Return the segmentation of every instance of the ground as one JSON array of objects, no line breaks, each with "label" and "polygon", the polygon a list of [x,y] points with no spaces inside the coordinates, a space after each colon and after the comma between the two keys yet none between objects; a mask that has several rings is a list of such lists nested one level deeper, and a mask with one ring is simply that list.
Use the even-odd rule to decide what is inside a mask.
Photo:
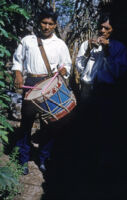
[{"label": "ground", "polygon": [[[21,195],[17,196],[14,200],[95,200],[93,199],[110,200],[118,199],[122,200],[127,199],[127,159],[126,130],[125,133],[125,139],[122,144],[119,140],[114,144],[107,141],[102,140],[104,134],[99,135],[98,134],[99,138],[97,138],[97,132],[94,132],[94,126],[85,126],[89,124],[83,123],[82,122],[86,122],[84,118],[81,123],[81,118],[75,118],[71,118],[66,121],[62,127],[58,131],[54,129],[57,133],[57,135],[52,153],[51,159],[47,164],[47,170],[45,174],[41,173],[36,162],[36,153],[38,146],[37,142],[33,141],[33,155],[29,163],[30,175],[22,176],[21,180],[24,184],[24,190]],[[33,129],[33,135],[36,135],[39,125],[35,122]],[[18,121],[18,125],[15,122],[15,127],[20,125]]]},{"label": "ground", "polygon": [[44,183],[44,179],[42,174],[38,168],[38,166],[32,161],[31,161],[28,163],[29,167],[29,174],[24,176],[22,176],[21,181],[22,184],[23,182],[23,186],[24,188],[22,194],[16,197],[15,200],[40,200],[42,195],[44,192],[42,186],[43,181]]}]

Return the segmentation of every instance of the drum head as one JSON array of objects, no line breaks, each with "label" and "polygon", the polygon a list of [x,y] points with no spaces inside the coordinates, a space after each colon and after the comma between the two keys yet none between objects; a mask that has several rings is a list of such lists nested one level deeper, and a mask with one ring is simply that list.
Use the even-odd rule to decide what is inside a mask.
[{"label": "drum head", "polygon": [[40,82],[35,85],[36,88],[34,89],[30,89],[25,96],[25,100],[31,100],[36,99],[43,96],[42,94],[43,94],[48,97],[49,97],[53,94],[51,94],[53,89],[56,92],[58,90],[62,83],[62,78],[59,76],[58,76],[50,83],[52,84],[49,84],[52,79],[52,77],[46,80]]}]

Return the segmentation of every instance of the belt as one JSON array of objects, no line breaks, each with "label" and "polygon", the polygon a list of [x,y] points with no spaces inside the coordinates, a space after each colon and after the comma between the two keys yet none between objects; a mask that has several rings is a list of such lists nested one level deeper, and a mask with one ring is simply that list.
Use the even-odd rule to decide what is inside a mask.
[{"label": "belt", "polygon": [[45,77],[49,75],[47,74],[31,74],[29,72],[27,76],[30,77]]}]

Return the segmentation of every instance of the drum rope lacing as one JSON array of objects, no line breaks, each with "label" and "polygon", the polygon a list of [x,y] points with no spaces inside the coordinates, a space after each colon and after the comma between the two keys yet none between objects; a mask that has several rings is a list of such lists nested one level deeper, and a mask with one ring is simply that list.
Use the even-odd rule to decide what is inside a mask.
[{"label": "drum rope lacing", "polygon": [[[60,104],[59,104],[53,100],[47,97],[46,98],[44,94],[42,94],[43,96],[44,101],[48,109],[48,111],[43,109],[43,108],[36,103],[35,100],[31,100],[33,104],[35,104],[39,109],[40,110],[41,110],[43,115],[42,118],[44,120],[45,120],[51,116],[57,120],[59,119],[51,112],[55,112],[57,109],[57,112],[59,112],[61,108],[68,112],[69,113],[70,111],[64,106],[63,105],[63,104],[67,104],[70,100],[70,99],[69,99],[63,102],[61,100],[59,93],[57,93],[60,101]],[[45,101],[48,100],[53,103],[57,105],[58,107],[57,107],[52,110],[50,108],[48,105],[49,104]],[[58,90],[60,91],[65,94],[66,94],[66,96],[70,97],[72,96],[66,93],[66,92],[61,89]],[[76,101],[73,99],[71,99],[72,101]],[[59,109],[57,108],[59,107]]]}]

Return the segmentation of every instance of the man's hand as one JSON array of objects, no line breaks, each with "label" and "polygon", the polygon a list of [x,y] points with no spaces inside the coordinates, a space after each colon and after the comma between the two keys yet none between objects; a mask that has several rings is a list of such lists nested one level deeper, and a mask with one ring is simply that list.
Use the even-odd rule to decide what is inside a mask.
[{"label": "man's hand", "polygon": [[15,78],[14,83],[16,88],[22,88],[23,82],[23,78],[21,72],[16,70],[15,73]]},{"label": "man's hand", "polygon": [[98,40],[99,44],[103,45],[104,46],[108,46],[109,44],[109,40],[105,38],[102,36],[97,38],[99,39]]},{"label": "man's hand", "polygon": [[109,40],[105,38],[102,36],[103,37],[99,37],[98,40],[101,45],[102,45],[105,56],[108,56],[109,54],[109,47],[108,49],[109,45]]},{"label": "man's hand", "polygon": [[61,67],[63,68],[59,68],[58,71],[62,76],[66,75],[67,73],[67,71],[65,67]]},{"label": "man's hand", "polygon": [[92,38],[88,40],[88,47],[85,53],[85,56],[88,57],[89,57],[90,53],[90,52],[93,48],[94,47],[98,48],[99,44],[97,40],[98,39],[92,39]]}]

